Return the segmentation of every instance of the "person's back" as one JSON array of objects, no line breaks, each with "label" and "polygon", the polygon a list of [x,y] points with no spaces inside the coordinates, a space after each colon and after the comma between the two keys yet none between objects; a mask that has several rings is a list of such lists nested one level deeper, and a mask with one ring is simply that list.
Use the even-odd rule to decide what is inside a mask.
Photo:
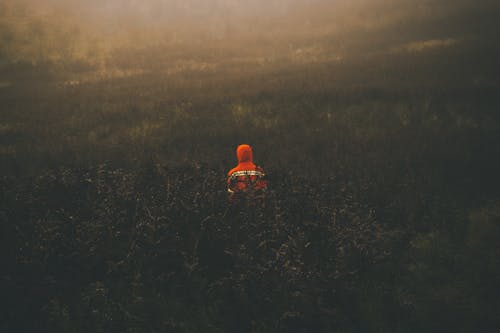
[{"label": "person's back", "polygon": [[243,144],[238,146],[236,153],[238,161],[238,165],[229,171],[227,181],[229,198],[231,202],[237,199],[235,198],[248,197],[261,198],[267,188],[267,183],[264,171],[261,167],[254,164],[253,159],[253,152],[251,146]]}]

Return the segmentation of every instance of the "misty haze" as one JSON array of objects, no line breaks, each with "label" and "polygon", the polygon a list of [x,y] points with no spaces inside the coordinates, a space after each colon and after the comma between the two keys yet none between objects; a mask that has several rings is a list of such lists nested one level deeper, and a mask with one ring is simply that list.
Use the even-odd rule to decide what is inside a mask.
[{"label": "misty haze", "polygon": [[[500,324],[499,280],[500,276],[500,44],[498,40],[500,3],[490,0],[169,0],[0,0],[0,225],[1,291],[6,307],[0,318],[0,332],[496,332]],[[260,177],[259,189],[233,186],[230,169]],[[240,144],[250,144],[250,164],[241,159]],[[255,170],[240,169],[255,162]]]}]

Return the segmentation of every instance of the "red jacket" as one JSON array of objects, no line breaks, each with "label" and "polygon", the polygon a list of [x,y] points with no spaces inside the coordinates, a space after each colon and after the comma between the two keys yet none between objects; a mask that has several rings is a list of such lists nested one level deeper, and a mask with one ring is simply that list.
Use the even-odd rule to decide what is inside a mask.
[{"label": "red jacket", "polygon": [[236,153],[239,162],[237,166],[229,171],[227,181],[228,187],[228,191],[230,194],[246,192],[250,190],[259,191],[264,191],[267,187],[267,182],[265,179],[265,174],[263,169],[253,163],[253,154],[251,146],[245,144],[238,146]]}]

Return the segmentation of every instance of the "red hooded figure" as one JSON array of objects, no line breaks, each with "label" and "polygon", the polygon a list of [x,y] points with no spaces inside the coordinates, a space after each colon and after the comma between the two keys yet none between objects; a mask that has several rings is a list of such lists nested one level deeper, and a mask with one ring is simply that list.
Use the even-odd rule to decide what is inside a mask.
[{"label": "red hooded figure", "polygon": [[263,193],[267,187],[267,182],[265,179],[265,174],[263,169],[253,163],[253,154],[251,146],[246,144],[243,144],[238,146],[236,153],[238,160],[238,165],[229,171],[227,180],[228,186],[228,191],[230,198],[235,194],[249,193],[256,194]]}]

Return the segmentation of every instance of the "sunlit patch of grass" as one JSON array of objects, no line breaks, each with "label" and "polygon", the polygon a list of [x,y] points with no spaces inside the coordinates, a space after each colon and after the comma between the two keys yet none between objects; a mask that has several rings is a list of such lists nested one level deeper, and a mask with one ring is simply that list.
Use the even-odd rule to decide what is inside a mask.
[{"label": "sunlit patch of grass", "polygon": [[177,62],[172,66],[166,69],[166,74],[170,75],[183,73],[188,72],[211,73],[215,73],[217,69],[217,64],[202,61],[188,60],[181,60]]},{"label": "sunlit patch of grass", "polygon": [[392,53],[406,52],[410,52],[417,53],[425,51],[434,49],[451,47],[459,44],[460,40],[456,38],[448,38],[444,39],[435,39],[416,41],[411,42],[391,48]]},{"label": "sunlit patch of grass", "polygon": [[235,103],[230,107],[230,111],[233,118],[234,123],[238,126],[250,126],[254,128],[266,129],[270,129],[276,127],[279,123],[280,115],[275,112],[269,112],[266,110],[267,106],[263,105],[251,105],[239,103]]},{"label": "sunlit patch of grass", "polygon": [[157,121],[143,120],[138,126],[132,127],[129,131],[129,137],[130,137],[132,141],[136,141],[143,140],[153,135],[156,131],[160,129],[164,126],[163,122]]},{"label": "sunlit patch of grass", "polygon": [[84,84],[98,83],[99,81],[103,81],[116,79],[120,79],[131,78],[137,76],[143,75],[146,71],[139,69],[129,69],[107,68],[102,68],[95,71],[92,71],[81,74],[74,75],[70,78],[64,81],[62,85],[67,87],[78,86]]},{"label": "sunlit patch of grass", "polygon": [[292,50],[289,56],[291,62],[301,64],[312,63],[335,62],[340,62],[345,58],[337,52],[333,52],[319,45],[312,45]]},{"label": "sunlit patch of grass", "polygon": [[236,103],[231,106],[231,113],[236,123],[240,123],[246,120],[251,116],[253,111],[251,107],[247,105]]}]

